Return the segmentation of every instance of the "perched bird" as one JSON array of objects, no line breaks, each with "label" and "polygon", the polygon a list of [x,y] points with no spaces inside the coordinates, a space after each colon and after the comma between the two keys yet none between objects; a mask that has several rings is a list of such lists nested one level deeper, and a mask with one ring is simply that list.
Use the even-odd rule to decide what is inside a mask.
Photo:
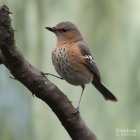
[{"label": "perched bird", "polygon": [[52,61],[55,68],[55,69],[59,75],[69,83],[76,86],[80,85],[82,87],[82,91],[79,102],[77,107],[77,111],[79,111],[79,107],[83,92],[85,88],[85,84],[87,84],[91,82],[102,95],[107,100],[117,101],[117,98],[106,88],[102,82],[99,70],[97,65],[93,57],[92,56],[87,44],[84,40],[80,32],[77,27],[73,23],[69,22],[62,22],[55,25],[57,26],[51,27],[44,27],[55,34],[57,38],[57,41],[56,46],[52,52]]}]

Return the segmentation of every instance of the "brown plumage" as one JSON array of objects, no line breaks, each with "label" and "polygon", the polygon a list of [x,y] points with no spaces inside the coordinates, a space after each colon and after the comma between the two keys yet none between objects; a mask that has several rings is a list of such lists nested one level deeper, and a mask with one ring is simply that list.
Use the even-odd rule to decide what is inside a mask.
[{"label": "brown plumage", "polygon": [[48,30],[56,34],[57,40],[56,49],[55,47],[52,53],[52,61],[55,68],[58,74],[69,83],[73,85],[81,85],[82,89],[82,91],[77,110],[79,110],[79,107],[82,96],[85,86],[85,84],[87,84],[91,82],[104,97],[107,100],[117,101],[117,98],[103,85],[98,67],[94,59],[91,54],[87,44],[85,42],[80,32],[76,26],[73,23],[69,22],[62,22],[53,27],[46,27]]}]

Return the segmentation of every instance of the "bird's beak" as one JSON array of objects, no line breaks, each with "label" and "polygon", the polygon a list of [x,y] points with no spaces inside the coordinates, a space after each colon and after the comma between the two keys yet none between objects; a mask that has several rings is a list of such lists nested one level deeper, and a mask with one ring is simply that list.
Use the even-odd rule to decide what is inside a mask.
[{"label": "bird's beak", "polygon": [[52,32],[55,32],[56,30],[56,28],[54,27],[45,27],[46,29]]}]

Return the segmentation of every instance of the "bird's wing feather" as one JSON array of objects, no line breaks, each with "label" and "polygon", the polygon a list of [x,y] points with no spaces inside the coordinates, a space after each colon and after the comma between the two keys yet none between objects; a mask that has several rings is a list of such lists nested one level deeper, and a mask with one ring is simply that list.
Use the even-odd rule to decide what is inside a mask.
[{"label": "bird's wing feather", "polygon": [[83,43],[80,43],[79,46],[81,52],[84,57],[86,65],[101,81],[101,78],[99,70],[97,65],[95,61],[90,52],[89,47],[88,49],[87,44]]}]

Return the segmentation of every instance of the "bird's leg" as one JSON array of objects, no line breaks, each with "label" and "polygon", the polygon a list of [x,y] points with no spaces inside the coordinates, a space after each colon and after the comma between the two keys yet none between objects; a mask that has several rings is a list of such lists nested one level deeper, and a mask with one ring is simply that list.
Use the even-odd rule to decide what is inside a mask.
[{"label": "bird's leg", "polygon": [[63,78],[50,73],[45,73],[41,72],[43,76],[44,75],[50,75],[60,79],[63,80]]},{"label": "bird's leg", "polygon": [[82,97],[85,87],[85,85],[81,85],[82,89],[81,95],[79,100],[78,105],[75,112],[74,113],[80,112],[79,111],[80,104]]}]

